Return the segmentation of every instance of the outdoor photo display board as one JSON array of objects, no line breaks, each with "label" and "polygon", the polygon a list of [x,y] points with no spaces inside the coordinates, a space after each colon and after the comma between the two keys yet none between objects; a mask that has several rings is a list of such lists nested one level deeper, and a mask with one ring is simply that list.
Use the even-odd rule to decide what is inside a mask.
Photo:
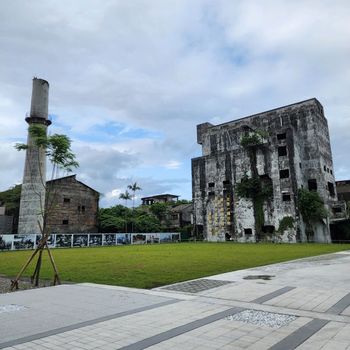
[{"label": "outdoor photo display board", "polygon": [[[47,241],[50,248],[91,247],[136,244],[153,244],[177,242],[181,242],[181,235],[178,233],[135,233],[131,234],[127,233],[82,234],[51,234]],[[35,249],[40,240],[41,235],[30,234],[26,235],[12,235],[0,235],[0,251],[13,250],[22,250]]]}]

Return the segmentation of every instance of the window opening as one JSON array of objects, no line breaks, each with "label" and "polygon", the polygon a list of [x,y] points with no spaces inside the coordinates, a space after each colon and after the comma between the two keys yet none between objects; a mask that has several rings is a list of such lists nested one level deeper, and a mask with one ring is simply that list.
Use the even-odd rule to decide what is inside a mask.
[{"label": "window opening", "polygon": [[308,189],[311,191],[317,191],[317,183],[316,179],[309,179],[308,182]]},{"label": "window opening", "polygon": [[291,201],[291,197],[290,193],[282,193],[282,200],[285,201]]},{"label": "window opening", "polygon": [[286,133],[280,133],[282,134],[277,134],[277,139],[280,140],[285,140],[286,138]]},{"label": "window opening", "polygon": [[285,146],[280,146],[282,147],[278,147],[278,156],[287,156],[287,147]]},{"label": "window opening", "polygon": [[288,178],[289,178],[289,169],[282,169],[284,170],[280,170],[280,177],[281,179]]},{"label": "window opening", "polygon": [[247,237],[248,236],[252,235],[252,229],[250,228],[246,228],[248,229],[244,229],[244,233]]},{"label": "window opening", "polygon": [[328,182],[328,189],[330,196],[333,196],[331,197],[335,196],[335,193],[334,184],[330,182]]}]

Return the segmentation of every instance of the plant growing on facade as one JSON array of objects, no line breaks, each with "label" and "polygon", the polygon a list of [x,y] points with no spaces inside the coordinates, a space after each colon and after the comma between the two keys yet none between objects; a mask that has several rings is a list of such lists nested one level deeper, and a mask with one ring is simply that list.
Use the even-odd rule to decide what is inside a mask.
[{"label": "plant growing on facade", "polygon": [[294,223],[295,221],[293,217],[291,216],[284,216],[279,222],[279,227],[277,231],[278,233],[283,234],[286,230],[294,228]]},{"label": "plant growing on facade", "polygon": [[265,201],[269,200],[273,193],[272,183],[270,178],[263,178],[259,176],[257,166],[257,151],[263,144],[268,135],[265,131],[257,130],[244,135],[241,140],[241,146],[247,150],[250,163],[251,177],[246,174],[242,178],[240,183],[237,183],[235,189],[238,196],[242,198],[246,198],[252,200],[253,204],[254,217],[255,221],[255,230],[258,237],[262,234],[262,227],[264,224],[264,218],[263,205]]},{"label": "plant growing on facade", "polygon": [[311,191],[303,189],[298,189],[298,207],[304,221],[306,225],[306,232],[307,240],[310,241],[314,233],[313,227],[313,223],[320,221],[323,219],[327,218],[328,214],[323,201],[318,192],[314,191]]},{"label": "plant growing on facade", "polygon": [[[51,180],[58,175],[59,171],[70,172],[79,166],[75,155],[71,150],[71,140],[65,135],[61,134],[47,135],[46,127],[41,124],[31,124],[28,129],[29,134],[33,143],[33,146],[44,150],[46,157],[52,165],[51,174]],[[35,249],[16,277],[12,282],[11,289],[18,288],[18,280],[38,253],[38,258],[34,272],[31,278],[32,282],[35,281],[35,285],[38,286],[42,261],[42,256],[44,249],[47,249],[48,254],[54,270],[54,284],[60,283],[58,271],[51,252],[47,243],[50,234],[49,227],[46,226],[47,220],[55,206],[55,194],[52,190],[50,185],[47,185],[45,179],[47,174],[40,174],[42,185],[46,193],[46,202],[40,201],[40,214],[42,218],[42,224],[38,221],[41,237]],[[27,150],[31,145],[19,143],[14,146],[18,151]],[[32,175],[38,170],[36,169],[30,169]],[[41,200],[41,194],[37,193],[37,194]]]}]

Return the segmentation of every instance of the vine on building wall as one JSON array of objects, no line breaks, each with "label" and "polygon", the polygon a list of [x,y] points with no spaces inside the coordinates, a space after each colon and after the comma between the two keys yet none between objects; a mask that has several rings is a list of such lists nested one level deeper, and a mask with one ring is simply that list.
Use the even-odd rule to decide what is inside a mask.
[{"label": "vine on building wall", "polygon": [[325,207],[322,199],[317,191],[311,191],[304,189],[298,189],[298,207],[302,216],[303,220],[306,225],[306,235],[308,241],[312,240],[314,233],[312,224],[316,222],[320,221],[328,216],[328,213]]},{"label": "vine on building wall", "polygon": [[293,217],[291,216],[284,216],[279,222],[279,227],[277,231],[278,233],[282,234],[287,230],[293,228],[294,228],[294,223],[295,221]]},{"label": "vine on building wall", "polygon": [[241,140],[241,146],[247,150],[250,163],[250,167],[252,176],[250,178],[246,173],[242,178],[240,183],[236,183],[236,192],[239,197],[250,199],[253,203],[253,207],[255,223],[255,230],[258,238],[262,233],[262,227],[264,224],[264,218],[263,205],[266,200],[270,199],[273,194],[272,182],[270,178],[261,178],[258,173],[257,166],[257,157],[256,155],[257,149],[263,145],[265,139],[268,135],[265,131],[257,130],[243,136]]}]

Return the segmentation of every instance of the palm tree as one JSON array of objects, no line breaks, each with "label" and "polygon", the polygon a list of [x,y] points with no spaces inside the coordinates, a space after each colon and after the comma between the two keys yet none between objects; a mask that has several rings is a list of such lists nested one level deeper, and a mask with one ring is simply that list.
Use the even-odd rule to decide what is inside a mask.
[{"label": "palm tree", "polygon": [[[140,190],[142,189],[138,186],[137,182],[136,182],[132,184],[127,186],[127,188],[131,190],[133,192],[132,197],[133,205],[132,209],[133,207],[133,213],[134,215],[135,199],[135,195],[136,191]],[[134,226],[132,221],[132,231],[133,233]]]},{"label": "palm tree", "polygon": [[120,194],[119,197],[121,199],[125,200],[125,207],[126,205],[125,214],[125,233],[127,233],[127,209],[128,211],[127,206],[127,201],[131,199],[132,198],[129,192],[126,190],[125,192]]},{"label": "palm tree", "polygon": [[136,182],[132,184],[127,186],[127,188],[131,190],[133,192],[132,196],[133,204],[133,209],[134,211],[135,195],[136,191],[141,190],[143,189],[137,185],[139,184],[137,184]]},{"label": "palm tree", "polygon": [[119,197],[121,199],[125,200],[125,205],[127,208],[127,201],[131,199],[132,199],[132,198],[129,192],[126,190],[125,192],[120,194]]}]

